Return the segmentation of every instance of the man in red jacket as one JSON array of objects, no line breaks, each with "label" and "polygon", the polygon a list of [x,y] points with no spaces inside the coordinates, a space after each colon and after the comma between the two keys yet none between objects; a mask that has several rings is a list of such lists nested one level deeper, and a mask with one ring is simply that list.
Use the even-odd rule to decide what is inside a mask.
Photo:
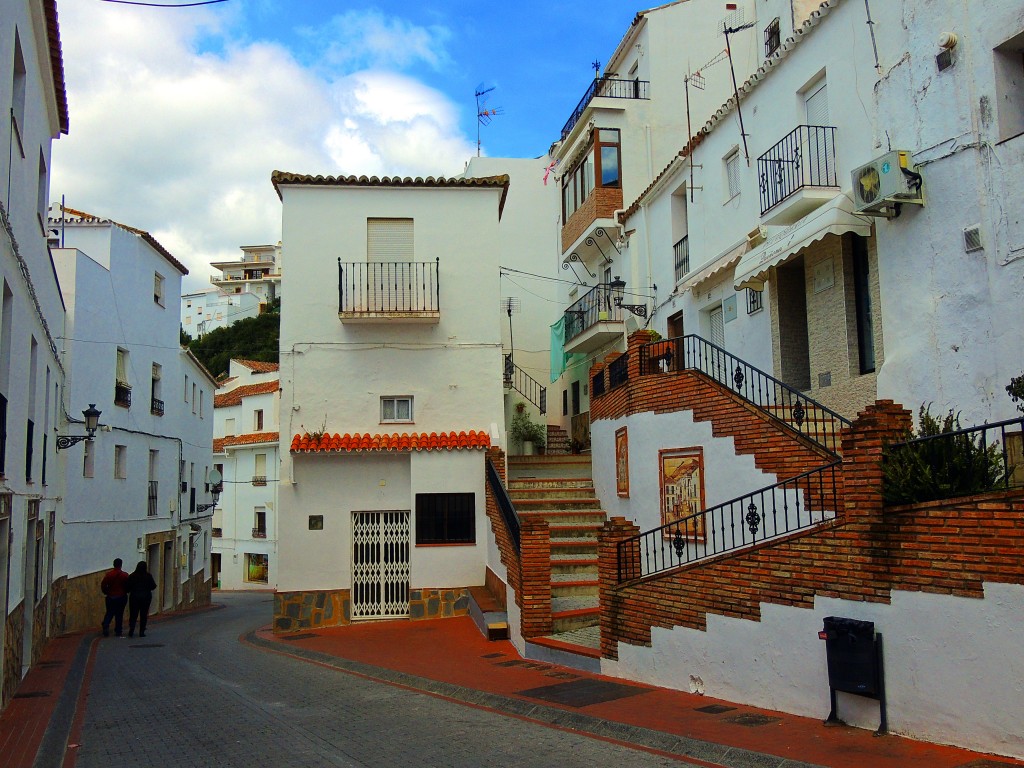
[{"label": "man in red jacket", "polygon": [[122,637],[123,617],[128,598],[127,591],[128,574],[121,569],[122,561],[119,557],[113,560],[113,568],[105,574],[101,582],[101,590],[105,596],[106,606],[106,612],[102,624],[102,631],[104,636],[108,636],[111,619],[115,620],[115,636]]}]

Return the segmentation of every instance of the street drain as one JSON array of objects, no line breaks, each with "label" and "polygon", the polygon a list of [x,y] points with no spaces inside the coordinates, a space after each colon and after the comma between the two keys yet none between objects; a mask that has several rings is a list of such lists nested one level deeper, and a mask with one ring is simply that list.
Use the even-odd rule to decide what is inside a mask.
[{"label": "street drain", "polygon": [[553,671],[545,673],[545,676],[551,677],[557,679],[573,680],[579,677],[578,675],[572,673],[564,672]]},{"label": "street drain", "polygon": [[533,662],[520,660],[510,660],[496,663],[496,666],[505,667],[522,667],[533,670],[547,670],[551,668],[551,666],[547,664],[541,664]]},{"label": "street drain", "polygon": [[301,634],[288,635],[286,636],[282,635],[280,639],[288,641],[306,639],[310,638],[317,637],[317,635],[313,633],[299,633]]},{"label": "street drain", "polygon": [[748,727],[754,727],[766,725],[772,723],[779,722],[779,719],[763,715],[755,714],[741,714],[727,719],[727,722]]},{"label": "street drain", "polygon": [[723,705],[710,705],[699,708],[696,708],[695,711],[703,713],[715,715],[734,710],[737,708]]},{"label": "street drain", "polygon": [[483,655],[481,658],[487,658],[485,659],[494,658],[499,658],[503,656],[504,656],[504,654],[499,652],[500,653],[492,653]]},{"label": "street drain", "polygon": [[131,645],[128,647],[134,649],[145,648],[160,648],[165,646],[161,643],[140,643]]},{"label": "street drain", "polygon": [[51,696],[51,691],[27,691],[20,693],[15,693],[12,697],[16,699],[23,698],[43,698]]}]

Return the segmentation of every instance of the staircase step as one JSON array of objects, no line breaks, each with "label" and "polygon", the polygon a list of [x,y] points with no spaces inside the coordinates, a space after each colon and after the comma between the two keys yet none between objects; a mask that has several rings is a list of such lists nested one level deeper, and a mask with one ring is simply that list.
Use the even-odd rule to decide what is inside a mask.
[{"label": "staircase step", "polygon": [[514,501],[524,501],[554,499],[586,499],[592,502],[596,499],[596,493],[592,485],[571,485],[555,487],[537,487],[533,485],[526,487],[515,487],[509,488],[510,498]]}]

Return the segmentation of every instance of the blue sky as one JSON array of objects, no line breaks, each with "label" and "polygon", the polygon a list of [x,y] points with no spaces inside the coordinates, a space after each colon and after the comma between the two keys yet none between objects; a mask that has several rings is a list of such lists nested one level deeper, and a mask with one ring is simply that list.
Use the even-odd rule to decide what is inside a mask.
[{"label": "blue sky", "polygon": [[546,152],[593,77],[591,62],[609,57],[639,8],[608,0],[580,3],[557,2],[471,3],[466,0],[364,3],[323,0],[235,0],[198,8],[148,8],[90,0],[58,0],[71,120],[70,134],[54,144],[50,199],[66,198],[69,206],[148,230],[195,273],[185,281],[188,291],[208,285],[209,261],[238,258],[238,246],[277,241],[280,237],[280,204],[268,180],[273,169],[306,173],[388,175],[455,175],[476,151],[475,88],[492,87],[487,106],[503,110],[482,133],[483,155],[533,158]]}]

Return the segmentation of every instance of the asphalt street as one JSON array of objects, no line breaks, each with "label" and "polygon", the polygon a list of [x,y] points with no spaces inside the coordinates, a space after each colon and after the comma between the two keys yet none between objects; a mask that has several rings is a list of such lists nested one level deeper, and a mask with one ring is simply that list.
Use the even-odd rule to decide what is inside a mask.
[{"label": "asphalt street", "polygon": [[224,607],[150,625],[146,638],[102,638],[96,653],[79,745],[75,746],[77,768],[109,768],[113,765],[159,765],[166,768],[270,765],[293,766],[521,766],[525,767],[685,766],[689,763],[362,677],[258,648],[242,641],[244,634],[271,621],[272,598],[266,594],[217,594],[214,601]]}]

